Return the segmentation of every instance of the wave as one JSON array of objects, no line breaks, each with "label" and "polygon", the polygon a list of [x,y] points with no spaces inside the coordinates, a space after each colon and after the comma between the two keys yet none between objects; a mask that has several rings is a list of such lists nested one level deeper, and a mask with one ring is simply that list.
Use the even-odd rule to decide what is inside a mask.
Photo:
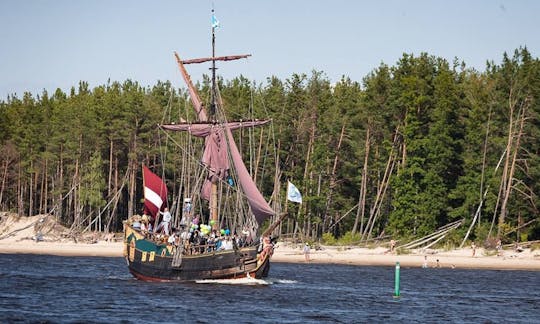
[{"label": "wave", "polygon": [[296,284],[297,282],[296,280],[280,279],[274,279],[270,278],[266,279],[257,279],[250,277],[243,277],[245,278],[229,279],[215,279],[197,280],[196,283],[207,284],[209,283],[216,284],[243,285],[262,285],[283,284]]},{"label": "wave", "polygon": [[217,284],[238,285],[267,285],[271,284],[271,282],[266,280],[253,278],[248,276],[248,277],[233,279],[214,279],[196,280],[196,283],[205,284]]}]

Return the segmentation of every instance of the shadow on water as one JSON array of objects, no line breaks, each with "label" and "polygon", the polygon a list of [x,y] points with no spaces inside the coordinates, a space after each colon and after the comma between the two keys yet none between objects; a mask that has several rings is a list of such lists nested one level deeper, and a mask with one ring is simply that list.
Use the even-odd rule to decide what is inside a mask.
[{"label": "shadow on water", "polygon": [[198,283],[148,283],[135,280],[129,273],[123,258],[37,256],[39,255],[0,255],[0,317],[7,322],[97,322],[120,323],[163,322],[167,323],[192,322],[206,323],[223,322],[270,323],[282,322],[289,323],[332,323],[405,321],[410,322],[522,322],[527,323],[538,322],[538,309],[540,305],[540,272],[444,269],[401,268],[401,298],[394,299],[394,267],[367,267],[336,265],[273,263],[269,278],[259,281],[248,279],[239,282],[205,281]]}]

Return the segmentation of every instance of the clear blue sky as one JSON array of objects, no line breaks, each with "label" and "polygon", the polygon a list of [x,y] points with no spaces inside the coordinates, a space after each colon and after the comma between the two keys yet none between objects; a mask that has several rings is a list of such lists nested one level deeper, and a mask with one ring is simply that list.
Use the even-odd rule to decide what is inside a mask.
[{"label": "clear blue sky", "polygon": [[[452,60],[456,57],[482,72],[488,59],[499,63],[504,52],[511,53],[520,46],[527,46],[534,57],[540,56],[540,1],[510,0],[491,1],[485,0],[408,0],[353,1],[331,0],[179,0],[173,1],[95,0],[0,0],[0,101],[14,93],[20,98],[26,90],[38,95],[45,89],[51,94],[57,87],[67,91],[81,80],[88,81],[92,87],[114,81],[135,80],[146,86],[155,84],[157,80],[170,80],[176,87],[183,87],[172,53],[176,50],[183,58],[210,57],[210,12],[213,5],[221,25],[217,33],[217,55],[250,53],[254,56],[247,61],[220,64],[218,73],[228,80],[241,74],[258,82],[265,82],[267,77],[274,75],[284,80],[294,73],[310,73],[313,69],[324,72],[333,83],[345,75],[358,82],[382,62],[393,66],[403,53],[418,54],[422,52]],[[208,65],[187,67],[194,80],[199,80],[202,73],[208,73]]]}]

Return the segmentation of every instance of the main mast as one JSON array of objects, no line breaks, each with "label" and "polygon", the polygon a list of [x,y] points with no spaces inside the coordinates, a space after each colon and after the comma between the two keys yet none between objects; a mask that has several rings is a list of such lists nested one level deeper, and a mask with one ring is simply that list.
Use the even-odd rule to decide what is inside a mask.
[{"label": "main mast", "polygon": [[215,121],[217,119],[216,116],[216,68],[215,41],[215,29],[217,26],[217,21],[214,14],[214,9],[212,9],[212,22],[211,26],[212,34],[212,67],[210,68],[212,72],[211,87],[211,95],[210,114],[210,118]]},{"label": "main mast", "polygon": [[[266,217],[274,213],[257,188],[244,165],[231,133],[232,130],[244,127],[252,127],[264,124],[269,121],[235,122],[226,123],[223,119],[217,125],[221,113],[218,110],[220,102],[216,79],[216,61],[228,61],[249,58],[250,54],[219,56],[215,56],[215,31],[219,24],[212,9],[212,57],[182,60],[176,52],[174,53],[182,76],[188,87],[188,92],[196,113],[199,122],[198,126],[187,123],[181,123],[173,125],[162,125],[163,129],[179,131],[187,131],[196,136],[214,138],[208,145],[218,145],[219,140],[214,136],[226,136],[229,144],[233,161],[239,175],[239,182],[245,194],[251,209],[260,225]],[[222,167],[219,163],[219,156],[202,163],[208,167],[209,175],[202,187],[206,186],[204,198],[209,200],[210,218],[214,230],[219,228],[218,219],[218,181],[223,179],[225,173],[220,171]],[[211,69],[212,73],[211,86],[211,97],[208,111],[199,96],[184,65],[211,62]],[[212,127],[225,127],[217,132],[212,131]],[[214,147],[212,154],[218,154],[219,149]],[[192,132],[193,127],[198,128],[197,132]]]},{"label": "main mast", "polygon": [[[212,73],[211,88],[211,99],[209,116],[211,121],[216,121],[216,71],[215,38],[215,29],[217,26],[217,21],[214,14],[214,9],[212,9],[212,22],[211,26],[212,34],[212,65],[211,69]],[[213,230],[218,230],[220,226],[219,227],[218,220],[218,210],[217,205],[218,201],[217,186],[217,181],[213,181],[211,184],[210,211],[210,217],[213,222],[211,222]]]}]

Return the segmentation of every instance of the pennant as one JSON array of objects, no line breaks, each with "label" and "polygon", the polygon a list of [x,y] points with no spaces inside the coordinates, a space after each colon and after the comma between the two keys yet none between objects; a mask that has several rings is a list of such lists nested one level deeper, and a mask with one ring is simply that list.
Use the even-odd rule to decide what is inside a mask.
[{"label": "pennant", "polygon": [[165,184],[161,178],[152,172],[145,166],[143,166],[144,195],[144,210],[146,214],[150,215],[155,218],[158,212],[163,208],[167,206],[167,188]]},{"label": "pennant", "polygon": [[298,190],[296,186],[289,181],[288,182],[287,195],[287,199],[290,201],[298,203],[302,203],[302,197],[299,190]]},{"label": "pennant", "polygon": [[218,28],[220,23],[219,22],[219,21],[214,14],[212,14],[211,23],[212,28]]}]

